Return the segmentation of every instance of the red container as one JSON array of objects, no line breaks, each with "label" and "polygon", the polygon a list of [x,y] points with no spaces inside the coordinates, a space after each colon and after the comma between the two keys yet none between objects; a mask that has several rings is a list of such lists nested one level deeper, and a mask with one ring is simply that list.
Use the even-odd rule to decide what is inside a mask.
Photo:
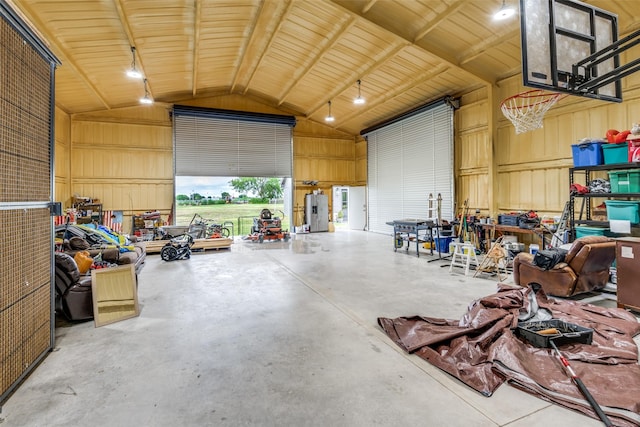
[{"label": "red container", "polygon": [[640,162],[640,139],[635,139],[637,140],[629,140],[628,143],[628,162],[632,163],[633,162]]}]

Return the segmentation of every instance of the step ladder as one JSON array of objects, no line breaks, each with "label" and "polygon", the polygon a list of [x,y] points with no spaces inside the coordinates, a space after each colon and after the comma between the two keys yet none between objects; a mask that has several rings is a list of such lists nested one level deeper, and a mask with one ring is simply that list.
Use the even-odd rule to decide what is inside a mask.
[{"label": "step ladder", "polygon": [[569,220],[570,210],[570,203],[571,202],[567,201],[564,208],[557,228],[555,232],[552,232],[552,237],[550,242],[549,247],[558,247],[566,243],[565,240],[565,235],[568,229],[567,225]]},{"label": "step ladder", "polygon": [[453,267],[460,267],[464,268],[465,275],[466,277],[469,273],[472,263],[476,270],[480,265],[475,250],[475,245],[468,241],[464,242],[451,242],[454,249],[449,268],[449,273],[453,273]]}]

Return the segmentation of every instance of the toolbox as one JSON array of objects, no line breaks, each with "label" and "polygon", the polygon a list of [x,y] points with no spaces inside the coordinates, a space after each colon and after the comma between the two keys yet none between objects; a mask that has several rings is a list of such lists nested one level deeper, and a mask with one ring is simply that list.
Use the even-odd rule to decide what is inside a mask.
[{"label": "toolbox", "polygon": [[519,322],[516,330],[516,334],[532,344],[536,347],[545,348],[550,347],[551,339],[558,346],[563,344],[574,343],[591,344],[593,335],[593,329],[584,327],[557,319],[542,321]]},{"label": "toolbox", "polygon": [[519,219],[520,215],[504,214],[499,214],[498,217],[498,224],[502,225],[517,226],[519,225]]}]

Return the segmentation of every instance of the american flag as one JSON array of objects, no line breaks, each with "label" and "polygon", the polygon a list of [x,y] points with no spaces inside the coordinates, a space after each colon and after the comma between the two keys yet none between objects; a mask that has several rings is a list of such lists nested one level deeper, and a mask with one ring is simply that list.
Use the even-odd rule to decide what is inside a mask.
[{"label": "american flag", "polygon": [[103,211],[103,225],[109,227],[110,229],[119,233],[122,233],[122,225],[123,211]]}]

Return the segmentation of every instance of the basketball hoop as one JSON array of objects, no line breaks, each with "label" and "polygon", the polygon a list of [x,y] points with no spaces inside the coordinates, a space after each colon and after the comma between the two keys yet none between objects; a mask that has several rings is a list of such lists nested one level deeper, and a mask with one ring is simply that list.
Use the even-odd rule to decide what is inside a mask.
[{"label": "basketball hoop", "polygon": [[517,94],[506,99],[501,104],[502,113],[514,124],[516,135],[537,129],[542,128],[544,115],[558,100],[566,95],[558,93],[545,92],[541,90],[536,89]]}]

